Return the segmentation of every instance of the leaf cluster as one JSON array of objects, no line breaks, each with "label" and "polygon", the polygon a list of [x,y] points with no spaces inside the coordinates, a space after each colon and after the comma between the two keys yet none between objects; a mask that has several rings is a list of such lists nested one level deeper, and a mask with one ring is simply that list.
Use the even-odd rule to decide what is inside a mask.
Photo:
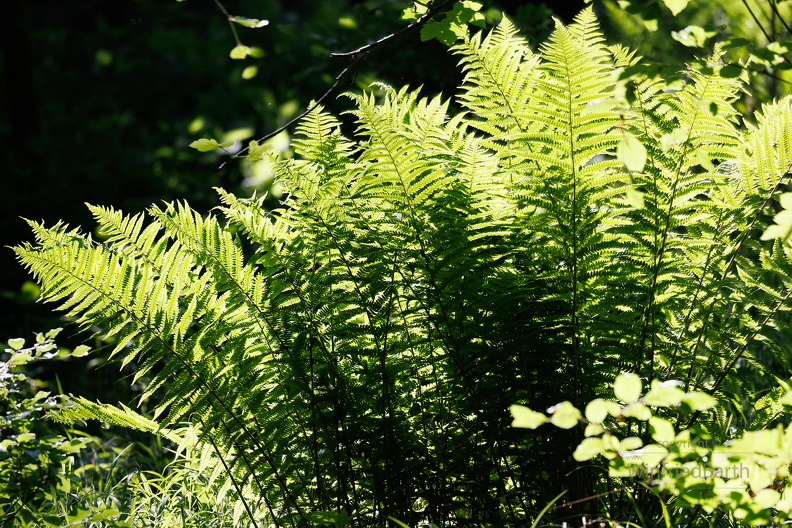
[{"label": "leaf cluster", "polygon": [[[636,375],[622,374],[615,379],[613,386],[615,399],[596,398],[585,406],[585,416],[567,401],[548,409],[549,417],[520,405],[512,405],[513,427],[534,429],[547,422],[566,429],[581,424],[585,425],[585,437],[572,455],[576,460],[582,462],[601,457],[606,458],[609,478],[627,479],[635,486],[646,486],[659,499],[665,492],[674,497],[673,507],[689,509],[700,508],[708,514],[722,507],[735,521],[752,525],[767,525],[786,522],[792,507],[792,493],[788,492],[792,426],[749,431],[723,442],[714,439],[698,426],[678,430],[668,417],[659,416],[660,412],[669,409],[682,415],[708,410],[716,406],[716,400],[702,392],[684,392],[679,381],[653,382],[649,391],[642,396],[642,382]],[[646,438],[633,434],[633,429],[623,427],[623,422],[631,418]],[[788,391],[777,400],[777,405],[792,406],[792,392]],[[669,512],[663,505],[663,515],[668,522]]]}]

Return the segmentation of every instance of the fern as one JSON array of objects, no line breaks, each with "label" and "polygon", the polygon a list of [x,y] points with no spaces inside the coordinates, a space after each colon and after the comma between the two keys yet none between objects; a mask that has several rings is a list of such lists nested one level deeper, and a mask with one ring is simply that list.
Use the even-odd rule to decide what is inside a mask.
[{"label": "fern", "polygon": [[[574,473],[564,459],[579,441],[576,431],[561,432],[550,442],[508,430],[508,405],[520,400],[540,409],[557,402],[560,389],[578,403],[605,390],[620,371],[628,369],[650,379],[676,379],[732,402],[741,391],[736,368],[788,378],[779,339],[789,333],[784,317],[792,291],[789,247],[759,241],[773,200],[789,175],[790,100],[773,103],[744,131],[732,105],[742,81],[720,77],[717,51],[707,72],[690,70],[684,84],[620,75],[640,60],[624,48],[607,46],[589,9],[567,28],[559,23],[549,41],[534,53],[506,20],[488,36],[476,35],[455,46],[466,76],[458,101],[467,112],[449,117],[449,100],[420,97],[417,90],[384,88],[381,97],[351,94],[358,135],[345,138],[339,121],[319,107],[299,125],[295,160],[272,159],[285,192],[281,208],[266,210],[263,197],[239,198],[219,189],[222,205],[215,214],[202,215],[183,203],[168,204],[131,217],[109,208],[92,207],[103,242],[60,224],[50,228],[30,222],[37,241],[15,248],[19,260],[41,281],[45,297],[85,328],[98,329],[121,361],[139,363],[138,376],[152,377],[143,398],[159,398],[154,419],[161,434],[191,420],[201,446],[214,450],[214,471],[222,472],[251,525],[306,526],[322,511],[361,526],[384,526],[389,515],[409,523],[521,525],[566,486],[580,499],[609,484],[602,478]],[[154,430],[152,423],[130,411],[76,401],[71,418],[94,418]],[[642,170],[627,169],[619,150],[637,144],[646,155]]]}]

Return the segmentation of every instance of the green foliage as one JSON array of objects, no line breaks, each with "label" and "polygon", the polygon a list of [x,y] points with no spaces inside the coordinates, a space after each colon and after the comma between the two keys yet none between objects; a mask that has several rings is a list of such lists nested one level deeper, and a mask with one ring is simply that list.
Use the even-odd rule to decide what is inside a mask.
[{"label": "green foliage", "polygon": [[[122,364],[137,364],[136,378],[151,377],[142,398],[156,401],[154,419],[74,397],[63,418],[95,418],[169,435],[189,421],[199,450],[212,459],[203,466],[235,502],[234,517],[253,525],[304,526],[319,518],[356,526],[384,526],[389,516],[407,523],[525,525],[564,487],[577,501],[608,485],[607,479],[570,471],[565,455],[579,444],[580,403],[604,394],[611,381],[633,419],[646,422],[652,413],[640,400],[641,380],[682,379],[688,395],[680,399],[692,414],[706,410],[714,398],[732,402],[744,393],[736,368],[771,378],[789,374],[767,366],[771,360],[783,361],[792,272],[788,245],[758,240],[769,223],[769,204],[787,181],[792,159],[789,98],[767,105],[745,131],[733,106],[743,79],[722,75],[719,49],[706,70],[687,72],[684,83],[641,76],[621,78],[641,60],[621,46],[607,46],[589,9],[567,27],[560,24],[537,53],[506,19],[490,34],[469,37],[453,47],[466,75],[457,101],[466,112],[449,116],[450,102],[406,88],[352,96],[358,136],[344,137],[339,120],[319,107],[299,125],[293,159],[281,159],[251,142],[255,155],[271,164],[284,191],[278,209],[268,211],[261,196],[243,199],[221,190],[218,214],[202,215],[184,203],[167,203],[132,217],[110,207],[91,206],[101,239],[64,226],[30,222],[36,241],[15,248],[18,259],[42,283],[42,295],[78,324],[102,335]],[[518,400],[543,409],[555,402],[560,386],[569,386],[569,400],[552,408],[550,421],[566,431],[545,441],[507,429],[509,405]],[[603,418],[619,403],[599,402],[586,415]],[[538,416],[524,411],[516,419],[533,426]],[[673,391],[658,391],[651,398],[675,398]]]},{"label": "green foliage", "polygon": [[[485,16],[479,12],[483,7],[482,3],[469,0],[463,0],[453,3],[450,11],[444,13],[442,20],[432,20],[424,24],[420,34],[423,41],[436,39],[449,47],[458,40],[465,37],[468,33],[467,24],[485,27]],[[418,20],[429,12],[433,3],[413,2],[414,6],[404,10],[402,18],[406,20]]]},{"label": "green foliage", "polygon": [[17,527],[70,526],[115,517],[121,512],[114,504],[108,504],[93,509],[83,493],[86,471],[78,471],[76,460],[94,443],[93,437],[74,431],[59,435],[45,420],[53,410],[61,406],[60,399],[45,391],[35,389],[34,381],[18,370],[31,361],[79,356],[87,352],[87,347],[70,351],[58,348],[54,341],[61,329],[57,328],[46,333],[37,333],[34,345],[25,348],[25,338],[9,339],[8,360],[0,363],[0,478],[0,526]]},{"label": "green foliage", "polygon": [[769,226],[762,236],[762,240],[780,239],[785,242],[789,240],[792,235],[792,193],[783,193],[778,198],[781,206],[783,209],[773,217],[774,225]]},{"label": "green foliage", "polygon": [[[37,387],[39,383],[20,371],[22,367],[29,367],[42,360],[57,360],[84,355],[88,347],[80,346],[71,351],[58,347],[54,341],[61,329],[37,334],[34,344],[25,348],[25,338],[9,339],[8,360],[0,364],[0,525],[29,528],[79,526],[103,527],[156,526],[179,528],[188,527],[233,526],[240,513],[234,510],[235,498],[229,499],[229,488],[218,482],[220,464],[209,446],[196,446],[197,437],[191,429],[163,430],[154,422],[125,407],[103,406],[81,398],[73,398],[68,402]],[[153,470],[137,471],[138,466],[152,466],[133,445],[121,449],[99,444],[96,438],[77,430],[60,428],[49,420],[74,422],[86,416],[102,419],[106,423],[158,434],[179,447],[174,460],[162,473]],[[133,461],[126,460],[134,451],[137,456]]]},{"label": "green foliage", "polygon": [[727,64],[722,71],[723,76],[737,76],[744,72],[750,77],[750,90],[745,95],[746,102],[741,108],[747,116],[758,106],[758,101],[766,101],[789,93],[790,81],[788,70],[792,67],[788,54],[792,36],[789,25],[790,3],[774,0],[759,3],[742,0],[727,0],[715,3],[698,0],[602,0],[602,4],[611,21],[620,41],[633,45],[648,56],[657,58],[653,68],[679,69],[685,61],[691,67],[699,69],[708,67],[703,57],[710,54],[714,46],[719,45],[727,52],[723,59]]},{"label": "green foliage", "polygon": [[[585,417],[568,402],[548,409],[549,417],[520,405],[512,405],[513,426],[534,429],[545,423],[567,428],[578,424],[585,425],[585,437],[572,455],[576,461],[584,462],[601,457],[606,460],[608,477],[621,480],[635,494],[645,486],[659,499],[666,494],[673,496],[673,508],[691,509],[699,508],[711,516],[716,510],[731,517],[732,522],[754,525],[776,525],[788,521],[792,507],[792,491],[787,491],[792,463],[792,425],[744,432],[724,442],[713,438],[701,427],[695,426],[677,431],[672,422],[676,418],[678,423],[692,412],[706,411],[716,406],[716,401],[706,393],[682,391],[682,381],[652,381],[650,389],[643,397],[641,381],[636,375],[624,374],[617,377],[613,385],[616,400],[594,399],[585,406]],[[792,392],[775,399],[776,405],[792,405]],[[564,414],[563,423],[556,416]]]}]

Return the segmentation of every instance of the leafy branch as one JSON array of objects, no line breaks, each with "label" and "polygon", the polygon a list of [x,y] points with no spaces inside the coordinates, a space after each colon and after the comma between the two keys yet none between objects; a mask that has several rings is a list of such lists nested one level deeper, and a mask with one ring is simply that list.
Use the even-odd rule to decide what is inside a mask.
[{"label": "leafy branch", "polygon": [[[349,58],[350,61],[335,78],[333,84],[317,99],[301,113],[282,126],[258,139],[257,143],[261,143],[276,136],[304,118],[319,107],[337,88],[343,78],[361,62],[368,58],[370,54],[387,44],[425,25],[437,15],[443,12],[454,4],[463,2],[463,0],[445,0],[431,7],[415,21],[400,29],[375,41],[348,52],[332,52],[329,57]],[[232,159],[240,158],[251,147],[247,146],[241,149]],[[220,165],[219,169],[223,168],[228,162],[228,160]],[[226,10],[222,8],[224,13],[231,19]],[[220,5],[219,0],[214,1]],[[236,31],[233,32],[236,38]]]}]

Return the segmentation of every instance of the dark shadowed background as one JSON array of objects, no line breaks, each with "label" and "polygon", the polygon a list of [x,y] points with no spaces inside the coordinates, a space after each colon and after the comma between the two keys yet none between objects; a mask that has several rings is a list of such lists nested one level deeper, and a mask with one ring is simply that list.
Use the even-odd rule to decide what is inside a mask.
[{"label": "dark shadowed background", "polygon": [[[282,126],[327,90],[349,61],[330,57],[330,52],[351,50],[404,27],[401,12],[412,3],[402,0],[229,0],[223,3],[229,14],[270,21],[266,28],[252,29],[236,26],[242,43],[262,49],[263,57],[234,60],[228,56],[236,41],[223,14],[212,0],[82,0],[68,1],[8,2],[0,19],[0,211],[0,340],[30,335],[62,324],[49,309],[35,302],[37,289],[8,248],[32,238],[23,217],[50,225],[60,220],[89,231],[95,227],[84,201],[136,212],[163,200],[187,199],[196,209],[207,211],[216,204],[214,185],[249,195],[258,181],[238,161],[219,168],[224,160],[215,153],[201,153],[187,146],[198,137],[247,140],[259,137]],[[423,86],[425,95],[441,92],[450,97],[461,80],[455,57],[439,41],[422,42],[414,31],[374,53],[348,76],[324,104],[337,113],[349,107],[340,93],[381,81],[394,85]],[[551,13],[568,22],[584,7],[584,1],[540,2],[483,0],[489,26],[498,22],[501,10],[508,13],[531,41],[539,44],[551,30]],[[242,79],[243,69],[255,65],[259,72],[252,79]],[[64,332],[60,341],[68,345],[73,332]]]}]

